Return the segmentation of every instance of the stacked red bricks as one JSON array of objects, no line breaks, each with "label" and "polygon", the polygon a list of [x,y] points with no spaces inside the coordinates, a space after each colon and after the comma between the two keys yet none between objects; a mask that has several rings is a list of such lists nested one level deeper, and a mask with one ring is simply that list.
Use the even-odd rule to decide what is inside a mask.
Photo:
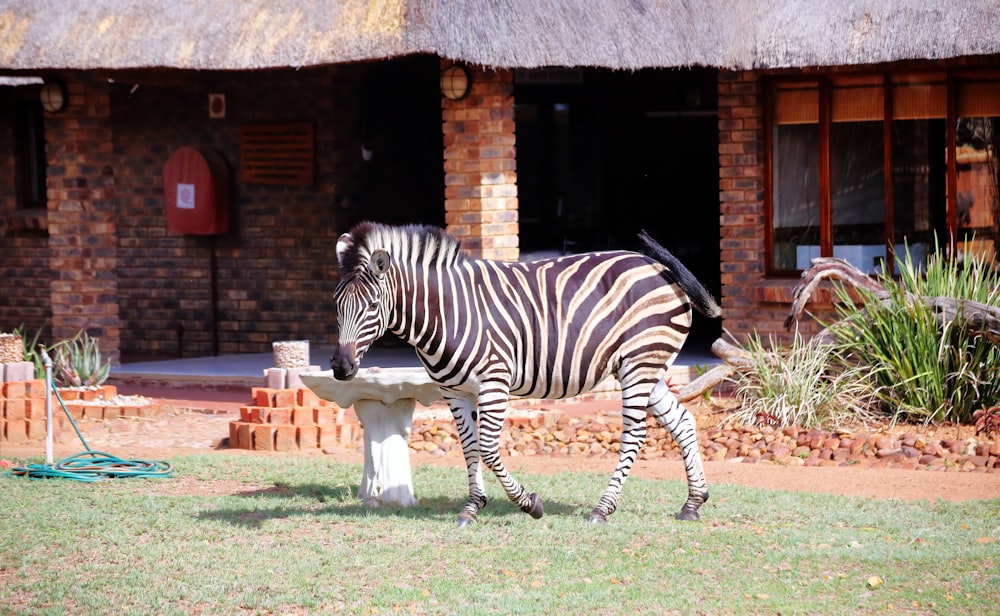
[{"label": "stacked red bricks", "polygon": [[251,390],[253,404],[240,408],[240,421],[230,422],[230,448],[266,451],[328,450],[339,447],[352,447],[360,440],[361,430],[358,421],[331,402],[319,399],[310,389],[276,389],[257,387]]},{"label": "stacked red bricks", "polygon": [[[46,417],[45,384],[44,380],[31,380],[23,382],[3,382],[0,393],[0,440],[13,443],[21,443],[42,438],[46,435]],[[60,422],[56,423],[56,431],[61,427]]]},{"label": "stacked red bricks", "polygon": [[[42,439],[46,436],[47,418],[45,391],[45,381],[40,378],[26,381],[3,382],[0,388],[0,441],[20,443]],[[120,404],[115,385],[106,385],[101,387],[62,389],[57,390],[73,420],[90,419],[97,420],[114,419],[122,417],[148,417],[160,410],[156,405],[142,405]],[[65,415],[57,398],[53,395],[53,407],[54,437],[57,442],[62,442],[61,435],[66,422]]]}]

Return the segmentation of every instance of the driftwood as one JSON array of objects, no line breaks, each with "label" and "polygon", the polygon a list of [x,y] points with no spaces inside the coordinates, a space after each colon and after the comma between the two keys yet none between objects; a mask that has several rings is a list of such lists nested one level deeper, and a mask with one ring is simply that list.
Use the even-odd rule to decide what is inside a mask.
[{"label": "driftwood", "polygon": [[724,364],[718,364],[677,391],[676,396],[680,402],[686,402],[695,398],[710,390],[736,372],[738,368],[748,366],[750,362],[748,354],[738,347],[720,338],[713,343],[711,348],[714,354],[724,360]]},{"label": "driftwood", "polygon": [[[801,280],[793,292],[793,302],[785,324],[786,329],[790,329],[800,318],[811,295],[822,280],[836,277],[851,286],[864,289],[871,292],[873,296],[883,302],[889,302],[889,292],[871,278],[844,260],[832,258],[819,258],[813,260],[810,268],[803,272]],[[973,334],[983,336],[995,345],[1000,345],[1000,308],[972,301],[943,297],[931,297],[906,294],[911,301],[920,302],[930,307],[942,325],[958,321]],[[831,337],[828,327],[817,335],[826,338]]]}]

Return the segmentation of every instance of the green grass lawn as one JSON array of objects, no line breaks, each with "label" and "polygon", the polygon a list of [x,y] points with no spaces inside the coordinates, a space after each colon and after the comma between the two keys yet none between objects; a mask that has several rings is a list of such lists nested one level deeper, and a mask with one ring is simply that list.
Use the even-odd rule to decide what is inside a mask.
[{"label": "green grass lawn", "polygon": [[[413,470],[418,507],[370,509],[354,500],[361,467],[309,458],[212,455],[175,459],[175,479],[132,479],[94,484],[0,477],[0,614],[128,613],[143,614],[301,614],[305,613],[410,614],[883,614],[988,614],[1000,611],[1000,499],[962,503],[882,501],[715,485],[698,524],[674,521],[686,488],[681,482],[630,479],[619,510],[605,526],[588,526],[583,517],[600,495],[607,478],[597,474],[525,475],[518,477],[545,498],[546,516],[535,522],[504,499],[496,482],[487,480],[492,499],[475,527],[457,530],[452,522],[465,497],[464,470],[430,467]],[[872,576],[883,583],[869,588]]]}]

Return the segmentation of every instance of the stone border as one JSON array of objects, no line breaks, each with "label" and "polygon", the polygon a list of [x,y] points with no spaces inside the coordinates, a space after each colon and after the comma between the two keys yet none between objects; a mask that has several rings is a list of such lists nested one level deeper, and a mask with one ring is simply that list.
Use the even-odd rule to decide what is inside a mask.
[{"label": "stone border", "polygon": [[[985,472],[1000,472],[1000,440],[933,438],[913,433],[826,431],[788,427],[784,428],[736,426],[699,429],[699,444],[705,460],[804,466],[846,466]],[[558,411],[539,411],[508,417],[501,439],[501,454],[508,457],[543,455],[617,458],[620,445],[621,422],[618,413],[569,418]],[[426,419],[417,417],[410,439],[410,449],[436,455],[461,457],[461,448],[451,419]],[[672,458],[681,459],[679,449],[667,431],[651,421],[647,426],[647,441],[640,452],[639,459]]]}]

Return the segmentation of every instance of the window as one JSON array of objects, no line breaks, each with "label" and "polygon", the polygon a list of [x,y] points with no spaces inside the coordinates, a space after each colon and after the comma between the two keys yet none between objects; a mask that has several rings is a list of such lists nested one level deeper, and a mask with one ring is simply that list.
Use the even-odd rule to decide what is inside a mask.
[{"label": "window", "polygon": [[17,187],[17,201],[19,209],[44,209],[46,205],[46,165],[43,110],[40,103],[34,100],[29,102],[23,101],[17,104],[15,113],[14,134]]},{"label": "window", "polygon": [[776,78],[768,87],[768,127],[764,144],[769,163],[767,209],[767,270],[769,274],[793,274],[807,267],[812,258],[823,256],[841,257],[869,274],[884,272],[907,250],[915,261],[924,261],[936,242],[960,258],[970,251],[996,258],[998,251],[998,183],[997,154],[1000,137],[1000,75],[952,75],[937,73],[914,75],[835,75],[796,80]]}]

